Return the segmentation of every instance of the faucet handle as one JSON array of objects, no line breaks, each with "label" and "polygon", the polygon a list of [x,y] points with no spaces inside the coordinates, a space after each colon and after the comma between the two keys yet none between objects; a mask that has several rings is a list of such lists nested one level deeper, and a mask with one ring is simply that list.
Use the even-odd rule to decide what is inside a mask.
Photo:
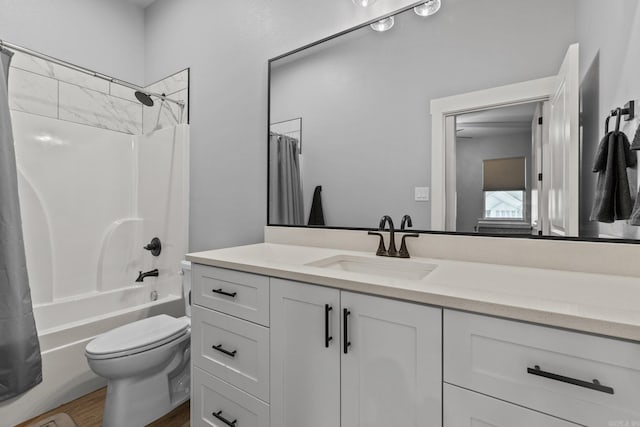
[{"label": "faucet handle", "polygon": [[402,236],[401,245],[401,246],[398,257],[403,258],[410,258],[410,256],[406,243],[406,238],[408,237],[415,238],[419,238],[419,234],[406,234]]},{"label": "faucet handle", "polygon": [[379,245],[377,250],[376,253],[377,256],[388,256],[388,253],[385,246],[384,242],[384,238],[382,234],[377,232],[369,231],[368,234],[369,235],[379,236]]},{"label": "faucet handle", "polygon": [[406,214],[405,214],[402,219],[401,222],[401,230],[405,230],[405,226],[410,227],[412,227],[412,220],[410,215]]}]

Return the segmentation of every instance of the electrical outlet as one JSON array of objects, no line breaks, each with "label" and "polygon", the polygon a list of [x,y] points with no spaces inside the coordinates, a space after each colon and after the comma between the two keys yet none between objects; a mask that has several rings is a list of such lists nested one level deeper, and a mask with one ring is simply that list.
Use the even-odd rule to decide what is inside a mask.
[{"label": "electrical outlet", "polygon": [[415,187],[415,193],[414,191],[415,197],[415,201],[421,202],[425,202],[429,201],[429,187]]}]

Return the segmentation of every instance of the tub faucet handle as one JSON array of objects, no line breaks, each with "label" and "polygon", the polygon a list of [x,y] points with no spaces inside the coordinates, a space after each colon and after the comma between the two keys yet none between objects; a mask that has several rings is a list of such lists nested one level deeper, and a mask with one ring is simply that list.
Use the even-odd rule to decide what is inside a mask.
[{"label": "tub faucet handle", "polygon": [[160,239],[158,237],[154,237],[149,244],[148,244],[143,247],[145,250],[149,250],[153,256],[159,256],[161,252],[162,247]]}]

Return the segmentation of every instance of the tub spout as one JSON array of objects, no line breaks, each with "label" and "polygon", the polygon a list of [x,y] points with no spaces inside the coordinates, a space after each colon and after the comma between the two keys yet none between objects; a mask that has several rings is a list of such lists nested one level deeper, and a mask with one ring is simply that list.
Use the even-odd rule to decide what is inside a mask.
[{"label": "tub spout", "polygon": [[157,268],[153,270],[147,272],[143,272],[141,271],[140,270],[139,275],[135,281],[136,282],[143,282],[144,278],[149,277],[159,277],[159,272]]}]

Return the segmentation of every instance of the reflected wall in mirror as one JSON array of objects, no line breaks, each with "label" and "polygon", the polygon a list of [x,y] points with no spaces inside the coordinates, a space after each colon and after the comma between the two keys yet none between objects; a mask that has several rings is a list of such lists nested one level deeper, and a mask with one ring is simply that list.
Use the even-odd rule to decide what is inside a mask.
[{"label": "reflected wall in mirror", "polygon": [[[394,27],[384,32],[374,31],[367,25],[270,61],[269,225],[325,225],[329,227],[375,228],[381,216],[388,213],[397,221],[405,214],[412,215],[414,229],[499,235],[542,235],[593,238],[637,239],[640,231],[633,217],[638,188],[636,166],[593,172],[599,145],[605,133],[605,120],[613,110],[640,96],[640,8],[637,0],[620,0],[606,6],[607,13],[602,13],[602,2],[593,0],[543,0],[535,2],[520,0],[443,0],[441,9],[432,16],[420,17],[411,8],[396,15]],[[620,131],[633,141],[639,122],[636,114],[621,116]],[[603,143],[614,148],[599,157],[619,165],[616,146],[626,153],[623,137]],[[304,124],[304,151],[301,146],[301,133],[293,136],[280,125],[299,118]],[[631,150],[624,160],[635,165],[636,152]],[[627,181],[628,195],[618,192]],[[611,120],[611,132],[616,128],[616,117]]]}]

